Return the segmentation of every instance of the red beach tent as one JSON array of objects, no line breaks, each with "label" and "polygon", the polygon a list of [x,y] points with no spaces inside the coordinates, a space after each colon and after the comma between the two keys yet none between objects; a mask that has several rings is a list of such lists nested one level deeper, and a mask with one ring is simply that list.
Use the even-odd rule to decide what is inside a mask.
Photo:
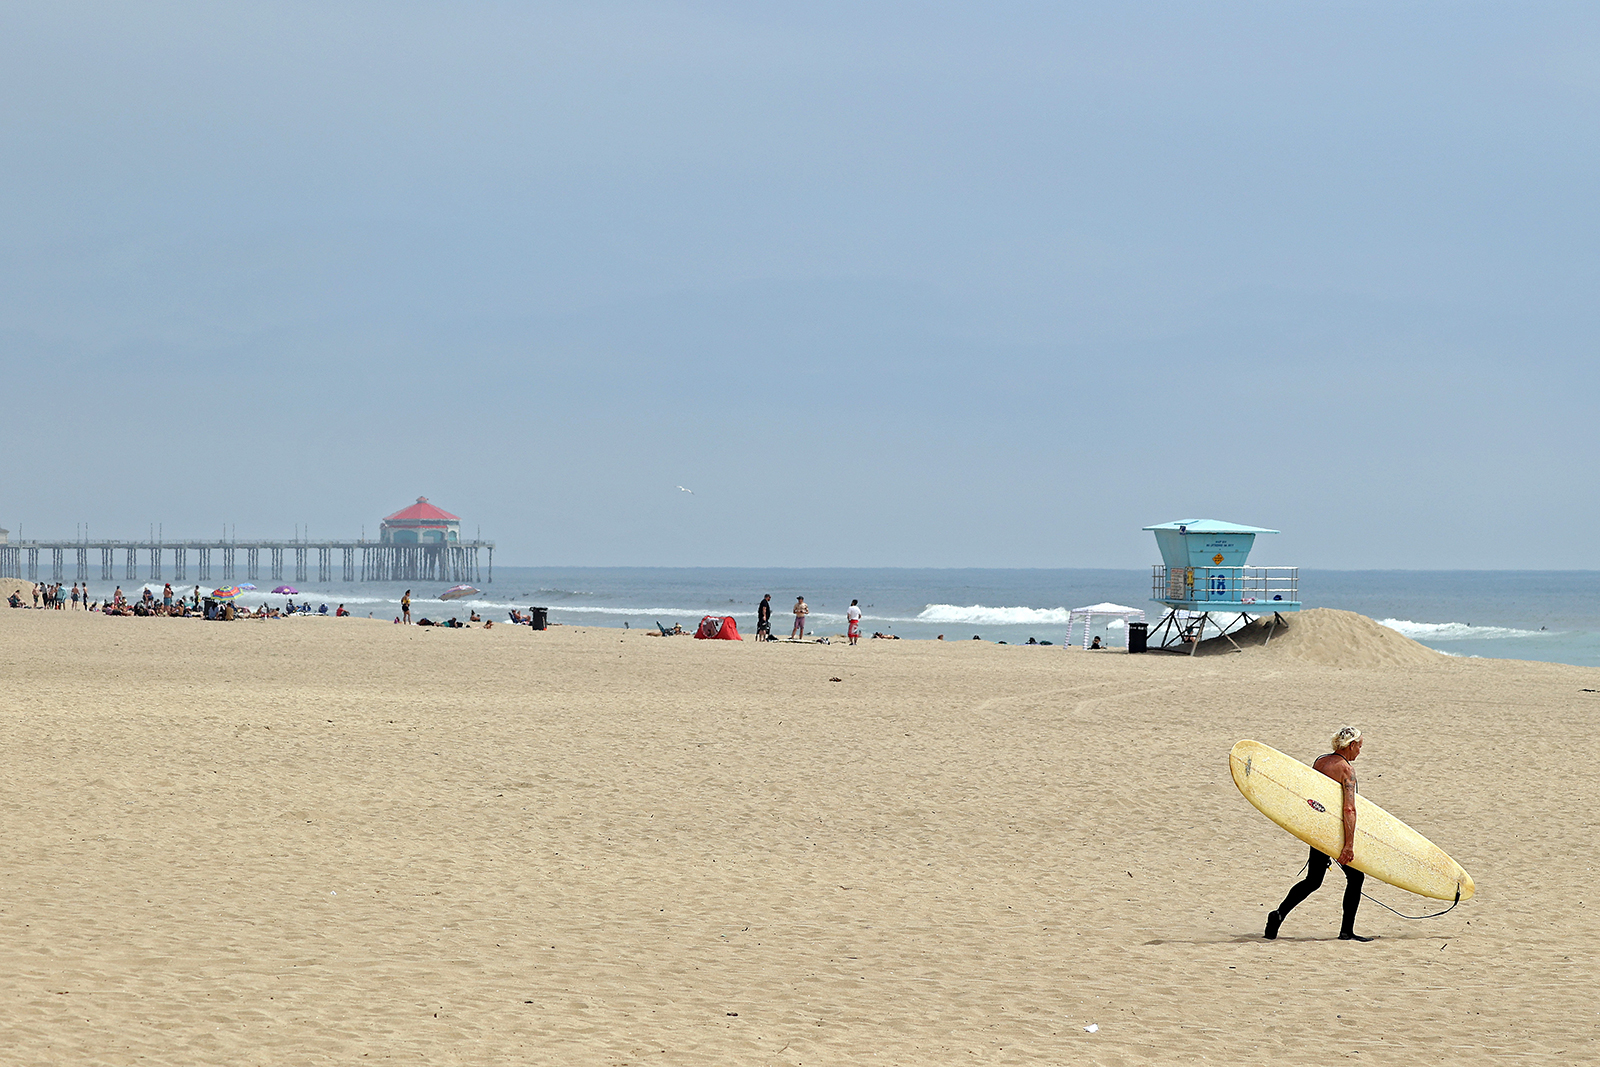
[{"label": "red beach tent", "polygon": [[703,617],[695,634],[695,639],[742,640],[733,617],[708,616]]}]

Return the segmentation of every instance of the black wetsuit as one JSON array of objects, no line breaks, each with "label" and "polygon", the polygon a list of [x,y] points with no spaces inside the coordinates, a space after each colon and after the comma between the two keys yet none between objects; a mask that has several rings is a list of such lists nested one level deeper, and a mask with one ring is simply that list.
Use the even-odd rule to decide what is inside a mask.
[{"label": "black wetsuit", "polygon": [[[1272,925],[1270,936],[1275,936],[1279,925],[1297,905],[1320,887],[1331,861],[1330,857],[1313,846],[1310,851],[1306,877],[1291,888],[1273,916],[1277,920]],[[1365,877],[1363,873],[1352,866],[1341,866],[1347,879],[1343,900],[1343,916],[1340,937],[1348,939],[1354,936],[1353,927]]]}]

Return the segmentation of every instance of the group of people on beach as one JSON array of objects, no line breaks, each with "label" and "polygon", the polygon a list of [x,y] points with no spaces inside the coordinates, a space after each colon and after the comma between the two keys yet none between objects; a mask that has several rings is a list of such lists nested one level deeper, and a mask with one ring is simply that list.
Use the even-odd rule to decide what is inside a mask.
[{"label": "group of people on beach", "polygon": [[[63,582],[50,583],[34,583],[31,591],[33,603],[30,608],[61,610],[65,609],[69,603],[72,610],[77,610],[81,606],[88,607],[88,590],[86,582],[81,592],[77,583],[73,583],[69,593],[65,592]],[[13,592],[8,599],[9,607],[16,608],[30,607],[20,592]]]},{"label": "group of people on beach", "polygon": [[[103,602],[92,601],[87,583],[73,583],[69,590],[63,591],[63,583],[53,583],[35,583],[31,591],[33,604],[29,605],[21,592],[12,592],[7,601],[11,608],[63,609],[68,606],[110,616],[137,617],[198,617],[228,621],[237,618],[276,618],[294,615],[329,615],[330,611],[326,603],[315,609],[307,602],[297,606],[291,598],[282,609],[262,604],[253,611],[235,606],[231,599],[219,600],[203,595],[200,586],[195,586],[189,595],[174,592],[171,583],[165,583],[159,597],[147,586],[131,600],[118,585],[111,596]],[[341,603],[331,615],[347,618],[350,614]]]},{"label": "group of people on beach", "polygon": [[[773,641],[771,627],[772,608],[770,594],[766,594],[758,606],[756,641]],[[794,618],[790,640],[801,640],[806,634],[806,625],[810,610],[803,596],[798,596],[791,610]],[[853,598],[847,612],[847,637],[849,645],[855,645],[860,638],[861,611],[858,600]]]}]

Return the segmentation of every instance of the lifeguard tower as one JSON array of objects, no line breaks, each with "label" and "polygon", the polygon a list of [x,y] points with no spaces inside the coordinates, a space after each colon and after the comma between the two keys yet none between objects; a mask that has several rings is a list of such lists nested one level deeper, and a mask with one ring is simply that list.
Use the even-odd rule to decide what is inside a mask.
[{"label": "lifeguard tower", "polygon": [[1298,567],[1253,567],[1245,565],[1256,535],[1277,531],[1210,519],[1191,519],[1143,528],[1154,532],[1164,563],[1153,567],[1152,599],[1170,609],[1149,634],[1152,647],[1193,654],[1211,626],[1218,636],[1225,636],[1247,624],[1253,616],[1273,615],[1267,642],[1284,612],[1299,611]]}]

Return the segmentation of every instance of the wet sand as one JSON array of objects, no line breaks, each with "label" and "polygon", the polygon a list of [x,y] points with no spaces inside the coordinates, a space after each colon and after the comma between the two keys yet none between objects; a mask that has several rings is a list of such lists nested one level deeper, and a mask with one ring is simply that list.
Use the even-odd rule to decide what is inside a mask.
[{"label": "wet sand", "polygon": [[[1263,649],[1193,658],[948,642],[863,641],[859,647],[710,642],[610,630],[438,630],[332,618],[217,624],[0,609],[5,745],[0,1060],[44,1064],[594,1063],[598,1064],[1061,1063],[1588,1062],[1600,1054],[1591,840],[1600,806],[1600,670],[1442,657],[1354,615],[1311,612]],[[1260,937],[1266,914],[1296,879],[1305,849],[1240,798],[1227,772],[1227,748],[1249,736],[1309,760],[1346,721],[1365,731],[1361,791],[1445,847],[1476,879],[1479,895],[1442,919],[1408,922],[1366,902],[1357,928],[1375,943],[1337,942],[1341,879],[1336,871],[1270,943]],[[1440,906],[1368,880],[1373,895],[1410,914]]]}]

